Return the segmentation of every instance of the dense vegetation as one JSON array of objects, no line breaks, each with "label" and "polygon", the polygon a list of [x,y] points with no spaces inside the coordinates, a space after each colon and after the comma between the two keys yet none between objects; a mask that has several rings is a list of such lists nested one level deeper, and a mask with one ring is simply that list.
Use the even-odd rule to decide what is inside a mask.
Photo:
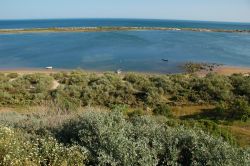
[{"label": "dense vegetation", "polygon": [[[16,74],[0,75],[0,106],[19,105],[35,105],[48,102],[52,102],[64,109],[72,109],[81,106],[103,106],[111,108],[116,105],[126,105],[130,107],[135,108],[155,110],[163,105],[204,104],[209,104],[218,105],[218,115],[231,119],[248,119],[250,114],[249,106],[250,98],[250,76],[246,77],[242,75],[222,76],[210,74],[203,78],[190,75],[151,75],[135,74],[131,73],[121,76],[110,73],[100,74],[89,74],[79,71],[68,73],[58,73],[50,76],[39,74],[26,75],[14,78]],[[53,79],[57,80],[61,84],[56,90],[51,89]]]},{"label": "dense vegetation", "polygon": [[185,63],[184,63],[183,67],[187,73],[194,73],[202,71],[207,71],[207,72],[211,71],[210,72],[214,70],[216,68],[222,65],[214,63],[211,64],[209,63],[197,63],[191,62],[187,62]]},{"label": "dense vegetation", "polygon": [[250,161],[249,159],[250,155],[249,150],[244,150],[231,145],[218,138],[213,137],[198,129],[194,130],[180,125],[171,126],[171,119],[148,116],[136,116],[132,118],[127,118],[118,110],[107,112],[95,110],[74,114],[57,114],[51,115],[51,113],[44,114],[22,115],[16,115],[12,113],[2,113],[1,117],[0,136],[0,161],[1,165],[248,165]]},{"label": "dense vegetation", "polygon": [[[46,111],[38,108],[34,111],[22,113],[8,112],[2,112],[0,116],[0,165],[237,165],[249,165],[249,150],[239,147],[239,142],[228,129],[227,125],[240,122],[245,125],[249,125],[250,109],[250,77],[241,75],[224,76],[212,74],[202,77],[181,74],[177,75],[157,75],[129,73],[120,75],[109,73],[88,73],[81,71],[61,72],[49,75],[39,74],[18,75],[14,73],[6,74],[0,74],[0,107],[45,107]],[[174,108],[178,106],[193,106],[196,105],[209,105],[213,107],[201,113],[178,117],[174,113]],[[59,87],[54,87],[55,80],[59,83]]]}]

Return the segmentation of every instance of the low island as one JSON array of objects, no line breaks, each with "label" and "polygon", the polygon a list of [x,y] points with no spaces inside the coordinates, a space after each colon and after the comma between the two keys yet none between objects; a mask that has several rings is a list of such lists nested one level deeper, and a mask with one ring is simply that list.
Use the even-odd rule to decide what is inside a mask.
[{"label": "low island", "polygon": [[237,33],[250,33],[250,30],[241,30],[236,29],[234,30],[220,29],[216,29],[196,28],[177,28],[159,27],[53,27],[49,28],[41,28],[21,29],[0,29],[0,34],[4,34],[21,33],[40,33],[59,32],[95,32],[114,31],[140,31],[148,30],[148,31],[152,30],[171,31],[185,31],[204,32],[218,32]]}]

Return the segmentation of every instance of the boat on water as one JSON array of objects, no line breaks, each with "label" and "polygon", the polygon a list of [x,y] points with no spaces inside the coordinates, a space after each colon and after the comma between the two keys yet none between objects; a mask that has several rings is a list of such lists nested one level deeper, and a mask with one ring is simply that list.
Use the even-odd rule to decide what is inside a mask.
[{"label": "boat on water", "polygon": [[54,68],[51,66],[46,67],[44,68],[47,69],[52,70]]},{"label": "boat on water", "polygon": [[167,59],[162,59],[162,61],[166,62],[170,61]]}]

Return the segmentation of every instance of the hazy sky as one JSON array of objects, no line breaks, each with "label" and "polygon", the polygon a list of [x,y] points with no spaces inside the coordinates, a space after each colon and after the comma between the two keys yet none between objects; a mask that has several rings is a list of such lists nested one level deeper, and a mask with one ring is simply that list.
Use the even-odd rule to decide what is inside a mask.
[{"label": "hazy sky", "polygon": [[170,19],[204,20],[223,21],[227,21],[250,22],[250,0],[0,0],[0,19],[28,19],[59,18],[147,18]]}]

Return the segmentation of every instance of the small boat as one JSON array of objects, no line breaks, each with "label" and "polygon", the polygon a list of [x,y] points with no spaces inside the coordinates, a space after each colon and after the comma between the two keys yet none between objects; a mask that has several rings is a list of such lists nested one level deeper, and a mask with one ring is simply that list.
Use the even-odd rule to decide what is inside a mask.
[{"label": "small boat", "polygon": [[162,61],[168,62],[170,60],[166,59],[162,59]]},{"label": "small boat", "polygon": [[52,70],[54,68],[51,66],[47,67],[45,67],[45,69],[49,69]]}]

